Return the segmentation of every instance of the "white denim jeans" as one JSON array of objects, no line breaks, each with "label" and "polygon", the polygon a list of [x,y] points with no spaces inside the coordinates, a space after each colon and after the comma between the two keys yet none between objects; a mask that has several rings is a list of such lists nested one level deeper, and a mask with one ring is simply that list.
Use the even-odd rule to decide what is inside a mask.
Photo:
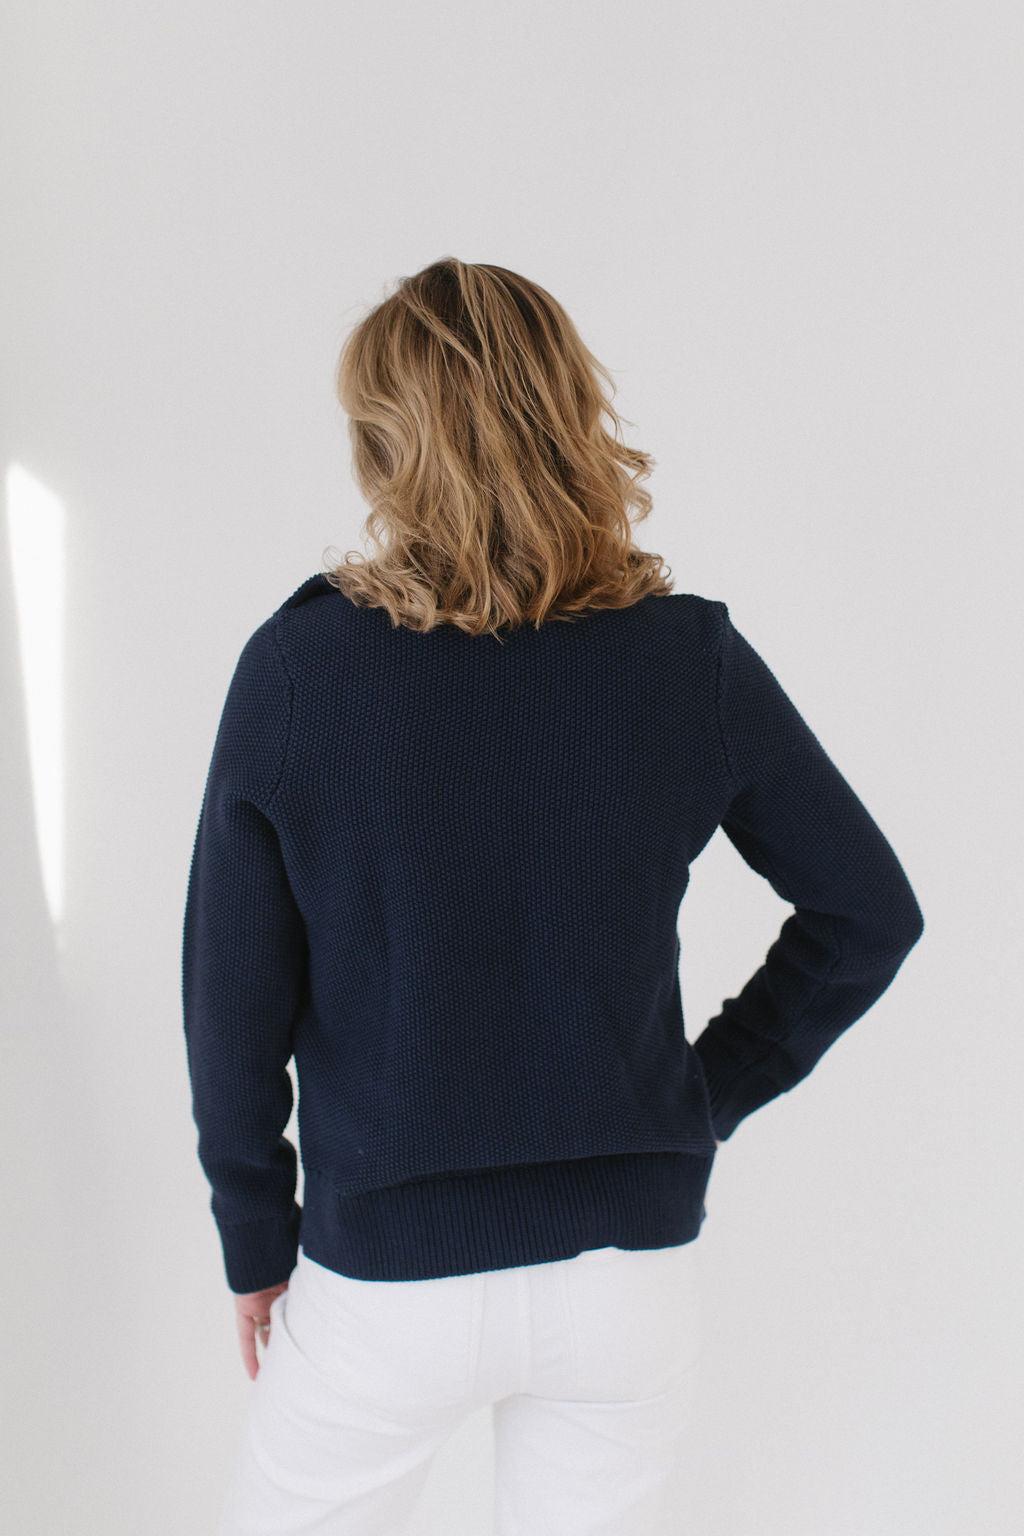
[{"label": "white denim jeans", "polygon": [[701,1343],[700,1274],[696,1240],[680,1246],[632,1251],[605,1246],[562,1261],[406,1282],[375,1282],[338,1275],[300,1252],[287,1289],[272,1302],[270,1328],[218,1532],[225,1536],[402,1536],[413,1514],[436,1452],[469,1414],[490,1405],[494,1432],[494,1536],[676,1536],[687,1527]]}]

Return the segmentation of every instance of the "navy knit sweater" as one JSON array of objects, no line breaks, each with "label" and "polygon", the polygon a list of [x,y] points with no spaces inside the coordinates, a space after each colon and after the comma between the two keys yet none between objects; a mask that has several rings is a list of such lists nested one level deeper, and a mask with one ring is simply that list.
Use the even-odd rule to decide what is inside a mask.
[{"label": "navy knit sweater", "polygon": [[[317,574],[304,582],[246,641],[231,680],[212,753],[189,872],[183,931],[184,1028],[198,1146],[232,1292],[254,1292],[289,1280],[299,1245],[317,1262],[356,1279],[409,1280],[557,1260],[593,1247],[652,1248],[697,1237],[716,1147],[745,1117],[802,1080],[832,1043],[883,994],[924,927],[920,908],[893,849],[762,659],[732,623],[726,604],[686,592],[494,635],[471,636],[447,624],[426,634],[393,624],[384,609],[359,606]],[[745,861],[794,907],[760,967],[691,1045],[683,1034],[677,920],[691,865],[720,825]],[[295,1055],[303,1199],[297,1204],[297,1151],[283,1133],[294,1104],[288,1062]]]}]

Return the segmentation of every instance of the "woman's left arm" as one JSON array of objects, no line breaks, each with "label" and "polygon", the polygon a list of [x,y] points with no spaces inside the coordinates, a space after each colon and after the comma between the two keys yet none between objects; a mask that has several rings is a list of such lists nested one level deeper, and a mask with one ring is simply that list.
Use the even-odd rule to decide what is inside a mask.
[{"label": "woman's left arm", "polygon": [[292,689],[271,617],[250,637],[237,663],[223,709],[210,764],[191,861],[183,926],[182,993],[185,1038],[200,1162],[212,1189],[211,1210],[218,1228],[229,1288],[246,1295],[287,1283],[297,1257],[301,1209],[295,1200],[298,1160],[295,1147],[283,1134],[294,1103],[289,1071],[295,1022],[308,987],[308,946],[305,926],[291,889],[270,811],[287,750]]}]

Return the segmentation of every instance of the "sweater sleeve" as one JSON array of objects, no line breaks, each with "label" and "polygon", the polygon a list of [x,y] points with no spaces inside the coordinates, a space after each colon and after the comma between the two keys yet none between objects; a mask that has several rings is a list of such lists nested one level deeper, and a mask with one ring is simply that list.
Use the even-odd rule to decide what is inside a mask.
[{"label": "sweater sleeve", "polygon": [[891,845],[762,659],[732,623],[726,603],[715,602],[719,624],[719,724],[733,792],[720,826],[742,857],[793,909],[763,962],[736,997],[730,997],[693,1043],[705,1072],[716,1138],[726,1141],[743,1118],[801,1081],[838,1037],[870,1008],[887,987],[924,929],[923,915]]},{"label": "sweater sleeve", "polygon": [[270,809],[286,752],[292,690],[271,618],[250,637],[238,660],[224,705],[210,763],[191,862],[184,915],[182,969],[184,1029],[200,1163],[212,1189],[211,1209],[219,1232],[228,1284],[235,1294],[262,1290],[288,1280],[297,1256],[301,1209],[296,1202],[297,1154],[283,1134],[294,1102],[287,1066],[292,1054],[292,1032],[308,978],[308,948],[304,924],[290,887]]}]

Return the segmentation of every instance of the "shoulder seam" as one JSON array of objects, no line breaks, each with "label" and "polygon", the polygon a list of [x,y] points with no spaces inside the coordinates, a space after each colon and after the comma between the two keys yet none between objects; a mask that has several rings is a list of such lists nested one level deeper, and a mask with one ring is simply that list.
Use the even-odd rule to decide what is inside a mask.
[{"label": "shoulder seam", "polygon": [[728,615],[727,604],[719,599],[714,605],[718,615],[718,642],[716,659],[715,709],[718,732],[728,775],[733,784],[738,786],[739,782],[730,758],[721,713],[722,677],[722,667],[726,626]]},{"label": "shoulder seam", "polygon": [[266,806],[269,811],[282,783],[290,749],[293,723],[295,690],[294,681],[288,668],[280,635],[282,616],[280,610],[272,616],[271,632],[278,660],[288,684],[288,715],[283,752],[277,776],[266,800]]}]

